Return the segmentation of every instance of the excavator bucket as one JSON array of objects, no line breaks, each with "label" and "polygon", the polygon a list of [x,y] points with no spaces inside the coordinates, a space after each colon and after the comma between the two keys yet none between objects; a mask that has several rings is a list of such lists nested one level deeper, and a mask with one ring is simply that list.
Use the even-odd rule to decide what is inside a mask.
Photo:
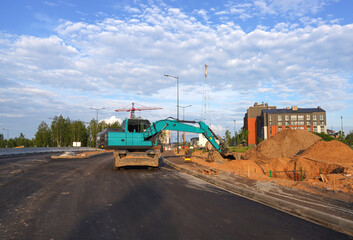
[{"label": "excavator bucket", "polygon": [[130,152],[126,150],[118,150],[114,152],[114,168],[115,170],[120,169],[125,167],[142,166],[148,167],[151,168],[158,168],[159,166],[160,151],[158,150],[151,149],[146,151],[140,152]]}]

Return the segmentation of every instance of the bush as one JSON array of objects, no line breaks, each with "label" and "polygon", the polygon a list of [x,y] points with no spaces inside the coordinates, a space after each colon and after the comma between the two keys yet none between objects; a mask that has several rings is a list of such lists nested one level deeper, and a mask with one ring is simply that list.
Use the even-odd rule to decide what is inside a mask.
[{"label": "bush", "polygon": [[315,133],[315,132],[313,133],[321,137],[323,139],[321,140],[328,141],[337,140],[335,138],[325,133]]}]

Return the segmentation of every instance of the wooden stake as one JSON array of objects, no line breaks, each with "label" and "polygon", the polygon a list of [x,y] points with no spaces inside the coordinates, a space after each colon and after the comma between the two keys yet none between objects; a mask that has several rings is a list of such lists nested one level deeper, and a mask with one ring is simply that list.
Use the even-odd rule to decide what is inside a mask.
[{"label": "wooden stake", "polygon": [[335,180],[336,176],[334,175],[333,190],[335,191]]}]

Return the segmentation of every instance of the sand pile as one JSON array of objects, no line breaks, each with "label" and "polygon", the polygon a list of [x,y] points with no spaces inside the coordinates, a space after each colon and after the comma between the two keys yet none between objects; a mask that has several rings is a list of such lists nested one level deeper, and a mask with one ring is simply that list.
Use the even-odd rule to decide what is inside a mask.
[{"label": "sand pile", "polygon": [[318,141],[322,139],[318,136],[305,130],[294,130],[288,129],[277,134],[269,139],[262,142],[255,148],[244,153],[242,156],[243,159],[261,159],[282,158],[286,158],[296,156],[294,155],[299,154]]},{"label": "sand pile", "polygon": [[335,140],[327,142],[323,141],[321,141],[317,142],[313,145],[304,151],[300,156],[304,156],[309,158],[322,160],[323,161],[335,163],[352,163],[353,165],[353,150],[343,143],[336,140]]}]

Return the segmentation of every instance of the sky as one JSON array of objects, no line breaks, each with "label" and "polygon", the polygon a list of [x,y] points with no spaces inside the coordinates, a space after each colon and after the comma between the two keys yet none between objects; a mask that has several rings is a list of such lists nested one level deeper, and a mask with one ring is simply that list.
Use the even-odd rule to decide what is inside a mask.
[{"label": "sky", "polygon": [[0,132],[6,137],[7,129],[10,137],[18,137],[21,132],[28,138],[33,138],[40,123],[45,120],[50,126],[50,119],[61,114],[73,120],[89,121],[96,117],[96,111],[90,108],[105,108],[99,111],[99,119],[128,118],[130,113],[113,110],[131,106],[132,102],[141,107],[156,107],[164,109],[137,112],[138,116],[154,121],[177,115],[177,79],[163,76],[167,74],[179,78],[179,106],[188,108],[180,108],[180,117],[189,120],[204,120],[204,101],[205,63],[207,67],[206,121],[218,135],[224,136],[224,132],[238,130],[243,126],[243,118],[248,107],[261,102],[280,108],[295,106],[306,108],[321,106],[327,112],[327,128],[339,131],[342,124],[345,132],[353,131],[353,0],[239,0],[235,1],[197,0],[151,0],[115,1],[111,0],[89,1],[45,0],[41,1],[11,0],[0,0]]}]

